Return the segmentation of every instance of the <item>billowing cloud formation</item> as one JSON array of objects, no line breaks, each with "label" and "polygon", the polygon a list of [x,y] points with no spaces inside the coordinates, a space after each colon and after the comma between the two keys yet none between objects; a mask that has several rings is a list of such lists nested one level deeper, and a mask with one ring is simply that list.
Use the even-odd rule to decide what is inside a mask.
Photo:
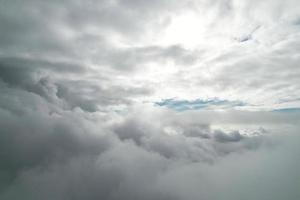
[{"label": "billowing cloud formation", "polygon": [[167,200],[262,199],[279,200],[283,199],[296,200],[300,198],[299,187],[300,183],[299,162],[299,74],[299,4],[296,0],[263,2],[230,0],[198,1],[148,1],[132,0],[48,1],[32,0],[28,1],[2,0],[0,9],[0,200],[23,199],[27,200],[50,199],[64,200],[69,199],[103,199],[107,200],[130,199],[149,200],[156,199]]},{"label": "billowing cloud formation", "polygon": [[[2,83],[1,90],[6,94],[1,96],[1,193],[1,199],[83,199],[193,199],[217,199],[221,198],[228,199],[252,198],[279,199],[284,198],[295,199],[299,198],[298,186],[299,182],[298,136],[291,132],[298,130],[299,115],[271,113],[228,113],[233,118],[226,121],[219,120],[228,114],[219,117],[211,113],[216,118],[210,118],[206,112],[178,113],[150,108],[144,110],[139,107],[124,116],[113,114],[90,113],[78,108],[71,110],[65,109],[32,92]],[[247,122],[260,126],[266,126],[279,131],[278,124],[273,127],[276,122],[281,121],[285,131],[284,135],[272,133],[260,128],[254,129],[250,133],[242,129],[231,132],[212,127],[208,123],[221,124],[236,124],[240,125]],[[262,121],[253,117],[262,114],[266,115]],[[281,117],[295,119],[284,122]],[[238,119],[241,115],[245,116]]]}]

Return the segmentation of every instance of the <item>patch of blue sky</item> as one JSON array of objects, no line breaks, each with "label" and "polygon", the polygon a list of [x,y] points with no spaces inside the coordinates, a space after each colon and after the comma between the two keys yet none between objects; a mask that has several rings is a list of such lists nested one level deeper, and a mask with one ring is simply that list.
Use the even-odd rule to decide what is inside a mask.
[{"label": "patch of blue sky", "polygon": [[274,112],[278,112],[287,113],[296,112],[300,112],[300,107],[297,107],[293,108],[286,108],[276,109],[272,111]]},{"label": "patch of blue sky", "polygon": [[244,106],[247,104],[246,103],[239,101],[233,101],[216,99],[202,100],[203,99],[189,100],[180,100],[173,98],[169,99],[163,99],[163,100],[159,102],[155,102],[156,107],[157,106],[161,106],[166,107],[170,109],[178,111],[195,110],[206,109],[231,108]]}]

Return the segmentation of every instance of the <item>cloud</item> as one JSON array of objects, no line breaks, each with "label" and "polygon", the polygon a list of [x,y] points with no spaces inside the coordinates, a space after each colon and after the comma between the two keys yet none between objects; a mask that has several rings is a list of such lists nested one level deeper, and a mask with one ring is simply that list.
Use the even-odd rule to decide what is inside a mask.
[{"label": "cloud", "polygon": [[28,1],[6,0],[0,4],[0,199],[6,200],[23,199],[27,200],[50,199],[64,200],[69,199],[103,199],[107,200],[130,199],[151,200],[246,199],[283,199],[298,200],[300,196],[298,188],[300,183],[298,151],[299,143],[299,68],[299,4],[296,0],[262,2],[233,0],[195,1],[163,1],[118,0],[114,1],[90,0],[48,1],[32,0]]},{"label": "cloud", "polygon": [[[248,198],[252,197],[246,186],[241,188],[240,177],[244,184],[248,184],[257,189],[260,194],[254,193],[255,197],[273,198],[278,193],[270,195],[259,187],[265,187],[270,191],[277,187],[272,180],[257,184],[257,180],[248,171],[251,166],[258,170],[261,177],[267,177],[280,178],[283,174],[284,165],[292,166],[291,171],[297,174],[297,159],[292,159],[296,153],[294,145],[298,145],[293,134],[286,134],[286,137],[273,135],[252,136],[242,135],[238,132],[226,132],[219,130],[214,130],[201,122],[193,125],[193,116],[188,117],[192,113],[184,113],[186,122],[180,120],[182,116],[170,115],[169,111],[164,112],[136,110],[136,115],[133,111],[130,116],[121,117],[117,115],[112,119],[93,113],[85,112],[79,109],[71,110],[60,110],[56,113],[47,112],[29,108],[39,105],[31,103],[35,97],[44,103],[42,108],[51,110],[51,104],[44,99],[29,92],[11,88],[20,94],[26,93],[30,101],[24,102],[20,105],[12,105],[1,109],[1,178],[1,199],[16,199],[20,197],[27,199],[38,199],[42,197],[49,199],[79,199],[83,198],[92,199],[130,199],[134,198],[145,199],[196,199],[200,196],[212,199],[218,199],[223,195],[229,199],[237,199],[245,192]],[[293,200],[298,198],[297,190],[280,188],[280,197],[294,195]],[[293,188],[297,180],[292,174],[287,174],[283,180]],[[24,111],[21,115],[9,111],[15,107]],[[269,161],[274,163],[271,173]],[[199,131],[199,137],[195,137],[195,131]],[[232,190],[237,188],[237,192],[227,192]],[[191,138],[191,129],[194,133]],[[165,114],[169,119],[163,117]]]},{"label": "cloud", "polygon": [[[244,184],[249,184],[256,188],[264,187],[271,183],[266,182],[257,185],[252,175],[241,174],[243,170],[248,170],[249,166],[254,166],[261,171],[262,175],[271,176],[282,168],[273,168],[274,172],[269,172],[268,162],[278,163],[278,156],[293,155],[294,149],[289,149],[290,139],[284,145],[285,137],[272,134],[268,136],[265,132],[248,136],[236,131],[229,132],[211,127],[206,120],[201,120],[205,113],[184,112],[178,115],[171,111],[151,108],[138,107],[124,115],[114,114],[101,115],[97,112],[92,113],[84,111],[79,108],[66,110],[61,106],[25,89],[2,84],[1,107],[0,111],[2,132],[1,137],[1,199],[16,199],[21,197],[25,199],[38,199],[42,198],[51,199],[100,199],[130,199],[134,198],[143,199],[196,199],[200,196],[204,196],[210,199],[219,199],[218,195],[238,199],[241,193],[228,193],[225,188],[238,187],[237,178],[247,176],[243,178]],[[281,197],[292,193],[297,200],[297,190],[280,189]],[[296,183],[292,174],[283,179],[288,183]],[[221,176],[225,176],[221,181],[209,190],[204,189],[218,180]],[[232,173],[233,164],[240,167],[240,172]],[[256,197],[270,197],[263,190]],[[289,157],[284,162],[289,165],[296,161]],[[247,186],[237,191],[244,191],[248,195]],[[251,158],[253,162],[249,165],[243,164]],[[276,185],[267,186],[270,192]],[[286,134],[287,138],[297,136]],[[273,119],[268,112],[267,118]],[[219,120],[211,121],[216,125]],[[242,120],[238,118],[230,122]],[[266,167],[260,163],[265,161]],[[282,114],[274,113],[275,117]],[[296,173],[296,168],[290,169]],[[281,176],[281,172],[274,177]],[[225,182],[230,184],[225,187]],[[194,114],[199,115],[196,119]]]},{"label": "cloud", "polygon": [[[299,86],[297,65],[298,61],[298,31],[297,20],[299,20],[297,3],[293,0],[286,1],[285,3],[269,1],[264,2],[230,1],[154,1],[150,4],[138,1],[68,1],[62,2],[54,1],[45,3],[37,0],[24,3],[20,1],[2,1],[0,22],[3,29],[1,36],[1,56],[2,62],[22,62],[26,65],[42,66],[50,70],[57,68],[74,72],[78,70],[85,71],[85,77],[73,76],[73,80],[93,80],[92,85],[99,85],[107,88],[118,85],[118,90],[127,92],[128,90],[141,91],[141,95],[130,97],[117,103],[117,99],[104,98],[116,107],[124,107],[128,102],[137,101],[158,101],[175,97],[181,99],[222,99],[245,102],[248,109],[257,110],[263,109],[268,110],[299,106],[298,95]],[[95,111],[98,107],[94,100],[78,97],[73,104],[84,104],[83,101],[87,101],[89,105],[82,105],[86,110]],[[98,91],[92,93],[102,93],[103,88]],[[289,96],[288,102],[281,102]],[[9,12],[18,8],[18,12]]]}]

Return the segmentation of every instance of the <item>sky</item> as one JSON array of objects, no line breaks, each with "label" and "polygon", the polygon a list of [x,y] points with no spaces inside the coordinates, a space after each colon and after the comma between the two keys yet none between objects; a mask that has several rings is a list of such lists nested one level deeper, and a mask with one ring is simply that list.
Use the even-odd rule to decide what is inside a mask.
[{"label": "sky", "polygon": [[0,0],[0,200],[79,200],[83,199],[92,200],[251,200],[300,200],[300,2],[296,0],[158,0],[67,0],[61,1],[23,0]]}]

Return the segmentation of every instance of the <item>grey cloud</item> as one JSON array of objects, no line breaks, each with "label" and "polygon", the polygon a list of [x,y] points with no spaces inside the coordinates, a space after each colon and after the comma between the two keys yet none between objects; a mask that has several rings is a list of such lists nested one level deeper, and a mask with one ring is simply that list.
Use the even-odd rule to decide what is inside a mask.
[{"label": "grey cloud", "polygon": [[223,132],[218,130],[219,131],[215,131],[214,136],[217,141],[222,143],[231,142],[237,142],[243,139],[243,136],[237,131],[232,132],[228,134],[224,133]]},{"label": "grey cloud", "polygon": [[[299,50],[299,27],[293,23],[298,17],[299,9],[296,5],[295,1],[291,0],[284,3],[271,1],[267,1],[261,4],[255,1],[249,2],[231,1],[232,9],[231,14],[225,15],[220,19],[218,14],[217,16],[218,20],[210,34],[218,33],[224,30],[226,36],[236,38],[240,41],[248,41],[227,48],[219,54],[214,50],[207,55],[214,55],[213,60],[211,57],[204,61],[199,63],[199,76],[195,76],[195,79],[189,79],[190,84],[200,87],[208,88],[214,90],[214,94],[218,95],[224,91],[226,96],[230,93],[235,93],[240,94],[238,98],[248,97],[249,102],[253,107],[268,103],[278,107],[285,106],[277,101],[287,95],[294,98],[294,104],[300,104],[297,100],[299,91],[299,70],[297,68],[299,60],[297,53]],[[200,73],[203,70],[212,71],[211,77],[207,78]],[[219,5],[228,1],[220,1]],[[218,0],[214,2],[218,5]]]},{"label": "grey cloud", "polygon": [[[272,139],[266,135],[266,131],[260,129],[250,135],[243,135],[238,130],[227,132],[217,129],[218,130],[211,129],[209,124],[205,124],[194,122],[190,119],[188,123],[181,123],[179,117],[173,116],[171,122],[161,117],[160,122],[156,122],[152,119],[142,120],[135,116],[133,116],[120,123],[118,123],[113,126],[113,130],[122,141],[129,141],[133,142],[140,147],[149,151],[157,153],[168,159],[183,160],[195,162],[206,162],[210,163],[216,161],[219,156],[224,156],[232,153],[236,153],[268,147],[273,145]],[[151,125],[147,120],[152,121]],[[260,134],[261,130],[264,134]],[[186,116],[187,118],[192,116]]]},{"label": "grey cloud", "polygon": [[148,94],[152,92],[150,88],[144,88],[137,86],[116,85],[116,84],[110,86],[109,90],[101,85],[109,80],[72,80],[73,77],[79,76],[88,76],[87,67],[76,64],[65,62],[59,62],[20,58],[0,58],[0,78],[5,83],[12,87],[16,87],[23,90],[34,93],[55,104],[59,104],[64,105],[65,109],[71,109],[77,107],[79,107],[87,111],[94,112],[102,106],[111,105],[130,104],[132,97]]},{"label": "grey cloud", "polygon": [[211,130],[209,125],[207,124],[198,124],[194,125],[190,125],[186,127],[184,127],[183,132],[184,135],[188,137],[196,137],[207,138],[207,139],[211,138]]},{"label": "grey cloud", "polygon": [[[140,112],[144,118],[137,116],[128,121],[125,117],[123,126],[116,126],[116,122],[105,125],[105,119],[98,119],[97,114],[89,114],[80,110],[68,111],[61,111],[57,114],[31,110],[19,115],[1,109],[1,178],[2,189],[0,195],[1,199],[17,199],[21,197],[25,199],[83,199],[130,199],[134,198],[143,199],[198,199],[200,195],[210,199],[219,199],[223,194],[225,198],[238,199],[243,192],[247,193],[247,198],[251,196],[247,188],[238,186],[239,177],[243,177],[243,183],[253,185],[260,193],[253,196],[269,198],[273,197],[258,188],[268,185],[268,181],[255,186],[256,181],[251,174],[242,172],[253,166],[262,173],[273,176],[276,171],[282,172],[282,168],[273,166],[273,172],[266,172],[271,169],[260,164],[271,162],[279,163],[277,156],[290,154],[295,155],[295,142],[291,143],[288,138],[285,144],[272,148],[265,146],[263,137],[244,138],[240,140],[232,139],[238,134],[232,133],[220,142],[213,138],[187,137],[181,134],[177,135],[167,135],[162,127],[171,125],[168,120],[154,116],[157,120],[149,123],[145,113]],[[281,197],[292,194],[292,199],[296,199],[299,195],[294,189],[288,190],[281,188]],[[282,161],[288,165],[296,164],[291,170],[296,172],[297,161],[288,156]],[[283,180],[288,184],[296,184],[296,178],[289,176]],[[225,189],[239,187],[239,192],[230,192]],[[200,124],[198,128],[208,131],[208,127]],[[182,130],[190,127],[181,122]],[[272,185],[266,189],[270,191],[277,185]],[[114,137],[113,130],[117,133],[119,137]],[[252,159],[252,165],[248,163],[248,159]],[[277,174],[275,178],[280,178],[281,174]],[[33,95],[29,93],[31,98],[37,98]],[[218,183],[220,176],[224,177]],[[285,138],[297,137],[292,135]],[[30,103],[23,102],[23,106]],[[287,147],[292,144],[292,149]],[[175,121],[179,119],[173,116]],[[212,130],[209,134],[215,134]],[[225,187],[225,183],[231,183]],[[139,142],[134,142],[138,138]],[[252,149],[256,151],[248,151]],[[229,172],[230,176],[226,176]],[[209,190],[205,189],[209,186]]]},{"label": "grey cloud", "polygon": [[[4,0],[0,2],[0,93],[0,200],[24,200],[55,199],[60,200],[93,199],[116,200],[122,199],[159,200],[269,199],[276,200],[299,200],[299,161],[298,157],[300,116],[298,111],[285,113],[277,112],[229,110],[224,112],[214,111],[190,111],[179,113],[154,107],[142,102],[156,92],[165,89],[149,81],[143,75],[146,65],[154,62],[158,70],[169,62],[173,62],[177,72],[174,81],[181,86],[201,88],[209,86],[219,93],[233,89],[247,99],[248,94],[261,87],[256,97],[262,101],[273,98],[292,101],[298,98],[298,40],[296,19],[293,7],[298,2],[290,0],[280,10],[278,2],[242,2],[241,6],[235,1],[159,1],[124,0],[120,1],[39,1]],[[251,24],[244,29],[246,33],[258,24],[262,27],[251,35],[251,40],[220,52],[205,47],[201,50],[187,48],[180,44],[166,45],[143,43],[145,38],[153,31],[160,35],[160,30],[172,22],[172,16],[188,11],[196,12],[213,10],[212,17],[216,23],[208,23],[213,37],[218,27],[225,31],[227,22]],[[197,70],[203,70],[202,65],[218,69],[211,79],[198,76]],[[255,44],[263,48],[268,47],[266,51],[246,46]],[[232,32],[229,38],[245,34]],[[275,25],[278,20],[291,23]],[[182,71],[192,76],[182,77]],[[267,17],[262,17],[266,7]],[[258,98],[264,92],[268,93],[262,98]],[[133,76],[142,76],[136,81]],[[281,28],[280,34],[274,34]]]},{"label": "grey cloud", "polygon": [[99,81],[93,81],[75,80],[77,81],[69,80],[57,82],[58,91],[57,94],[58,97],[63,99],[73,108],[77,106],[87,111],[91,111],[104,110],[108,107],[111,106],[128,105],[132,104],[132,98],[150,94],[152,93],[152,89],[150,88],[138,86],[115,85],[110,85],[109,90],[104,85],[106,84]]},{"label": "grey cloud", "polygon": [[[10,99],[18,99],[22,100],[1,105],[0,113],[1,137],[1,166],[0,164],[1,188],[0,195],[1,199],[17,199],[21,197],[25,199],[83,199],[130,199],[135,198],[148,200],[153,199],[197,199],[201,196],[205,196],[210,199],[218,199],[215,194],[229,196],[233,195],[237,200],[239,195],[224,193],[222,183],[206,191],[205,185],[210,184],[218,179],[217,171],[222,175],[229,171],[233,175],[225,178],[224,182],[231,182],[240,176],[239,172],[235,175],[231,172],[232,162],[246,170],[248,165],[244,165],[245,160],[252,155],[257,158],[254,161],[259,170],[265,171],[269,170],[258,164],[262,158],[268,162],[277,158],[277,149],[267,145],[269,139],[264,137],[244,137],[240,140],[236,139],[236,133],[222,133],[222,141],[215,140],[213,131],[201,122],[195,123],[192,113],[185,113],[185,121],[181,121],[181,116],[171,115],[169,111],[162,113],[150,112],[139,110],[124,116],[102,116],[97,113],[85,112],[79,109],[65,110],[58,104],[53,104],[36,94],[16,88],[9,88],[4,84],[1,90],[4,94],[0,99],[4,102],[6,96]],[[260,151],[274,152],[274,156],[260,157]],[[166,127],[172,127],[179,132],[173,135],[166,132]],[[283,146],[283,150],[278,150],[279,154],[286,155],[292,151]],[[295,180],[290,176],[284,180],[288,183]],[[10,111],[17,109],[24,111],[20,114]],[[202,137],[203,132],[212,135],[209,137]],[[298,193],[292,189],[293,194],[296,200]],[[284,195],[288,195],[287,190],[283,189],[281,191]],[[200,137],[194,137],[196,131],[200,132]],[[257,196],[266,196],[262,190]],[[286,159],[285,163],[290,164],[294,161]],[[234,183],[227,187],[236,187]],[[239,190],[247,192],[245,187]],[[243,180],[248,183],[248,176]],[[164,114],[170,117],[165,119]],[[192,137],[188,134],[193,131]],[[182,178],[184,173],[187,178]],[[253,184],[251,179],[248,184]],[[230,159],[239,160],[234,162]],[[185,130],[181,135],[181,130]]]},{"label": "grey cloud", "polygon": [[[2,2],[1,13],[2,15],[0,23],[3,28],[2,36],[0,42],[2,43],[1,54],[5,56],[14,58],[23,55],[28,55],[33,57],[46,58],[52,61],[48,64],[55,63],[57,59],[71,61],[75,63],[83,63],[87,61],[102,67],[114,68],[123,71],[132,71],[142,67],[141,65],[154,60],[162,62],[170,60],[182,65],[188,65],[197,61],[198,53],[194,51],[189,51],[178,45],[172,45],[168,47],[164,47],[149,45],[141,47],[120,48],[115,42],[112,35],[119,35],[125,41],[131,37],[135,40],[146,32],[147,28],[159,26],[157,16],[167,17],[167,13],[170,9],[176,11],[188,6],[187,3],[180,3],[164,1],[155,1],[150,4],[144,2],[134,1],[67,1],[63,2],[53,1],[47,3],[37,0],[25,3],[20,1],[6,1]],[[17,10],[19,7],[19,12],[13,14],[8,10]],[[77,69],[76,65],[73,70]],[[58,63],[62,65],[65,63]]]},{"label": "grey cloud", "polygon": [[[299,198],[299,193],[296,189],[299,183],[298,170],[299,163],[295,156],[297,153],[297,147],[288,142],[287,146],[276,150],[271,153],[265,150],[261,151],[250,152],[242,155],[232,155],[221,161],[216,165],[209,165],[207,166],[196,163],[169,171],[160,178],[159,186],[171,192],[180,195],[184,199],[198,199],[199,196],[205,199],[238,199],[242,198],[249,199],[277,199],[286,198],[295,199]],[[190,182],[176,182],[177,179],[184,180],[188,179]],[[289,151],[290,156],[281,156]],[[288,178],[287,174],[294,174],[296,177],[290,176]],[[294,140],[293,136],[288,139]],[[286,172],[288,168],[289,173]]]},{"label": "grey cloud", "polygon": [[24,113],[19,116],[1,109],[1,177],[4,177],[1,180],[2,190],[6,189],[23,170],[27,170],[46,167],[50,162],[51,164],[68,162],[69,159],[82,155],[90,156],[97,155],[109,147],[109,140],[100,136],[95,135],[79,124],[82,122],[75,122],[76,119],[72,120],[68,120],[67,117],[42,114],[35,112]]},{"label": "grey cloud", "polygon": [[[75,55],[80,57],[83,52],[81,51],[87,44],[83,45],[80,41],[84,38],[92,38],[85,36],[96,35],[92,43],[98,43],[102,36],[109,41],[109,35],[116,34],[126,38],[136,39],[145,33],[146,29],[152,26],[161,26],[158,22],[161,19],[154,19],[158,16],[167,17],[165,13],[170,9],[175,10],[180,8],[186,3],[180,3],[164,1],[152,1],[151,4],[138,1],[83,1],[79,0],[62,2],[58,1],[45,2],[38,0],[32,0],[27,2],[17,1],[2,1],[0,22],[2,29],[0,42],[9,54],[30,53],[40,55],[50,55],[57,56],[66,55],[74,58]],[[96,34],[89,32],[93,28],[97,30]]]},{"label": "grey cloud", "polygon": [[195,63],[201,56],[202,52],[190,50],[186,49],[179,45],[174,45],[165,47],[157,46],[148,46],[140,47],[122,48],[118,48],[107,46],[103,46],[103,48],[93,59],[94,63],[100,65],[106,65],[118,70],[125,72],[128,71],[130,72],[135,71],[141,71],[145,69],[145,64],[152,63],[158,63],[164,65],[167,61],[171,61],[178,65],[185,66],[189,66]]},{"label": "grey cloud", "polygon": [[127,121],[117,125],[113,128],[116,130],[114,130],[115,132],[121,140],[131,140],[140,145],[142,137],[146,136],[146,131],[150,131],[147,129],[146,129],[145,125],[137,121],[132,119],[132,120]]},{"label": "grey cloud", "polygon": [[[159,156],[150,154],[146,151],[142,151],[131,145],[123,144],[97,158],[79,157],[63,164],[50,166],[46,169],[37,169],[27,170],[22,173],[14,186],[4,195],[4,199],[17,198],[21,195],[27,199],[38,199],[42,197],[46,199],[80,199],[84,198],[91,199],[129,199],[133,198],[146,199],[150,199],[154,198],[161,199],[172,199],[172,195],[161,193],[155,187],[155,180],[159,172],[162,172],[166,164]],[[22,192],[22,189],[29,193]]]},{"label": "grey cloud", "polygon": [[[210,78],[196,76],[190,80],[190,84],[194,84],[205,88],[209,88],[216,93],[231,93],[239,94],[239,98],[243,98],[244,96],[248,96],[247,102],[254,107],[269,103],[270,106],[279,106],[284,105],[279,101],[287,96],[288,96],[292,99],[294,103],[298,102],[299,95],[297,95],[299,88],[299,71],[297,67],[299,61],[296,55],[299,49],[297,36],[292,35],[287,39],[282,40],[279,44],[275,44],[266,51],[249,52],[250,47],[241,47],[232,49],[226,53],[222,53],[213,60],[207,62],[205,66],[201,69],[206,68],[216,69],[214,75]],[[252,44],[244,44],[248,46]]]},{"label": "grey cloud", "polygon": [[[230,71],[226,70],[230,66],[227,66],[217,79],[222,83],[222,87],[239,88],[239,91],[247,90],[248,91],[255,90],[259,95],[267,91],[270,95],[274,95],[279,89],[283,93],[290,93],[290,95],[295,95],[293,92],[298,91],[299,89],[298,79],[296,77],[299,72],[295,68],[297,60],[289,59],[289,56],[280,58],[276,57],[272,53],[268,55],[273,59],[263,59],[255,58],[251,61],[247,59],[230,67]],[[247,80],[245,81],[245,77],[242,78],[238,75],[242,73],[247,73]],[[287,71],[282,71],[282,65],[290,69]],[[235,84],[240,84],[240,87],[235,87]],[[275,83],[271,81],[275,79],[277,80]],[[289,88],[294,88],[291,92]],[[258,85],[261,89],[257,90]],[[263,75],[257,76],[258,73]],[[239,66],[243,66],[242,68]]]}]

